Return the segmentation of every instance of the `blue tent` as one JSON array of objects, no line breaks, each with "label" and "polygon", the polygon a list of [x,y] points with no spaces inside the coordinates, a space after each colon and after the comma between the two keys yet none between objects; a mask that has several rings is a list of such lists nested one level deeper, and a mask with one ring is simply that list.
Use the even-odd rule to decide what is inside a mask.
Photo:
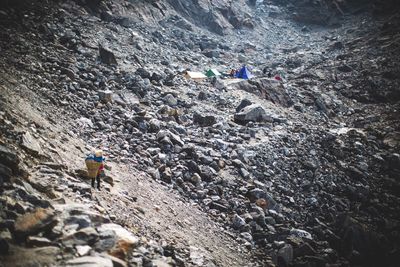
[{"label": "blue tent", "polygon": [[249,79],[253,76],[246,66],[243,66],[235,75],[236,78]]}]

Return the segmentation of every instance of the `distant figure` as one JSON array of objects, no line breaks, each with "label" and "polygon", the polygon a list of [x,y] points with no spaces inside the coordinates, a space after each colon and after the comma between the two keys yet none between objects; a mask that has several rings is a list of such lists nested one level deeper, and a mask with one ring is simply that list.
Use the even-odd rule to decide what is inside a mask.
[{"label": "distant figure", "polygon": [[231,69],[230,73],[230,77],[235,77],[235,76],[237,72],[237,70],[233,69]]},{"label": "distant figure", "polygon": [[91,178],[91,184],[94,189],[95,187],[95,180],[97,180],[97,189],[100,190],[100,176],[104,174],[104,163],[105,159],[103,156],[103,151],[101,150],[96,150],[95,153],[92,153],[87,156],[85,160],[86,165],[88,169],[88,173],[90,178]]}]

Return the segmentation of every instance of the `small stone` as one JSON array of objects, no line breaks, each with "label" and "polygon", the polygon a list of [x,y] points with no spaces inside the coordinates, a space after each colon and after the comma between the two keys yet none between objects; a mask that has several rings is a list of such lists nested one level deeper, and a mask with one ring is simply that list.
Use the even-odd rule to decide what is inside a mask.
[{"label": "small stone", "polygon": [[100,91],[98,92],[99,98],[102,102],[107,103],[112,102],[113,100],[112,95],[112,91],[108,90],[103,90],[105,91]]},{"label": "small stone", "polygon": [[294,229],[293,227],[290,231],[290,235],[293,236],[301,238],[304,238],[312,240],[312,235],[308,232],[304,230],[298,229]]},{"label": "small stone", "polygon": [[38,247],[51,246],[52,244],[52,242],[48,239],[43,237],[35,236],[30,236],[27,238],[27,242],[28,246],[34,247]]},{"label": "small stone", "polygon": [[191,181],[194,185],[201,185],[199,184],[203,181],[202,180],[199,174],[196,173],[192,176]]},{"label": "small stone", "polygon": [[177,99],[171,94],[167,94],[164,98],[163,101],[164,99],[165,104],[167,104],[169,106],[173,107],[177,105],[178,103]]},{"label": "small stone", "polygon": [[232,221],[232,227],[235,229],[240,229],[246,225],[246,224],[245,220],[241,217],[239,215],[235,214]]},{"label": "small stone", "polygon": [[83,245],[79,245],[75,246],[76,251],[79,256],[84,256],[88,254],[91,250],[92,249],[91,246],[85,245],[81,246]]}]

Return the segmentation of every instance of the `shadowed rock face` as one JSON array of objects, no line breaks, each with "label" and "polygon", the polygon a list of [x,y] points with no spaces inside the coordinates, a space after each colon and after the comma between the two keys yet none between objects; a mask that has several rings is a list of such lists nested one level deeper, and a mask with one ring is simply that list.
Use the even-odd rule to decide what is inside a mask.
[{"label": "shadowed rock face", "polygon": [[244,25],[248,25],[244,22],[251,16],[246,14],[246,12],[249,8],[246,1],[242,0],[233,2],[225,0],[220,0],[209,3],[209,1],[201,0],[191,0],[187,1],[181,0],[166,0],[173,8],[178,13],[193,23],[198,25],[202,25],[211,31],[221,35],[226,34],[229,30],[242,27]]}]

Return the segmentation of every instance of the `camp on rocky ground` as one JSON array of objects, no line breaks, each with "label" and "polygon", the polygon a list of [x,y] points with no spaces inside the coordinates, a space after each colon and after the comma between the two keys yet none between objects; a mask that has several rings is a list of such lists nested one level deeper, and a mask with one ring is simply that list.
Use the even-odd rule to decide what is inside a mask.
[{"label": "camp on rocky ground", "polygon": [[398,267],[400,260],[400,75],[400,4],[394,0],[236,0],[151,0],[3,0],[0,8],[0,267],[60,266],[65,267],[323,267]]}]

